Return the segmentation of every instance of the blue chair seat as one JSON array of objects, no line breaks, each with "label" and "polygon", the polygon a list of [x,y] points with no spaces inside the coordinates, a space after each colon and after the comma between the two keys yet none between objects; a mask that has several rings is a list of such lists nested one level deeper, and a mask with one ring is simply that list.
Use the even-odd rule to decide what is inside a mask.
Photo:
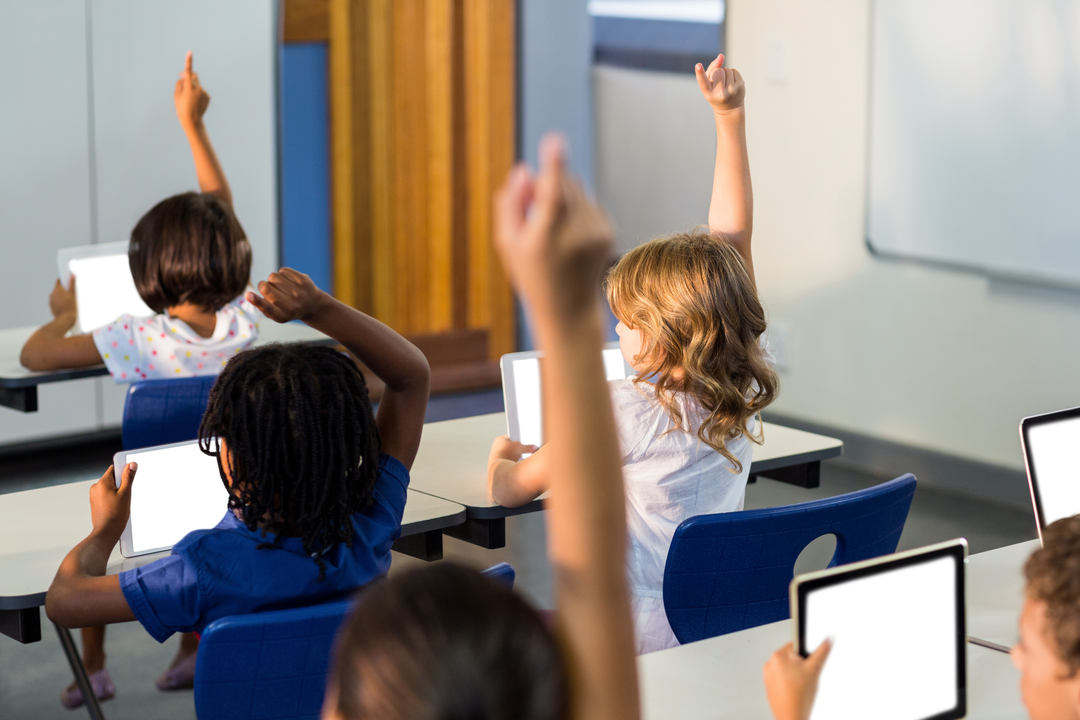
[{"label": "blue chair seat", "polygon": [[788,589],[799,554],[813,540],[832,533],[836,538],[836,549],[828,567],[895,553],[915,491],[916,479],[910,473],[896,479],[858,492],[789,506],[698,516],[682,522],[673,536],[664,571],[663,596],[667,619],[679,642],[687,643],[789,618],[790,614]]}]

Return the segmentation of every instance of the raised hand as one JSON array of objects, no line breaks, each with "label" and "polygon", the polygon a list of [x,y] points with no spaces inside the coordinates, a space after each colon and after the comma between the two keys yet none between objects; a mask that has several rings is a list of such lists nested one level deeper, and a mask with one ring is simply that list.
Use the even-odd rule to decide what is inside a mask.
[{"label": "raised hand", "polygon": [[724,55],[720,54],[706,69],[699,62],[695,69],[698,83],[703,95],[713,108],[715,113],[727,113],[743,106],[745,95],[745,86],[741,75],[737,70],[723,67]]},{"label": "raised hand", "polygon": [[578,181],[568,176],[565,167],[565,147],[561,136],[549,134],[542,140],[540,148],[541,171],[535,179],[524,164],[514,168],[495,198],[496,247],[512,280],[529,303],[535,306],[541,304],[559,316],[596,308],[598,283],[611,252],[612,234],[605,214],[586,194]]},{"label": "raised hand", "polygon": [[189,50],[185,59],[185,66],[174,88],[174,102],[180,125],[188,132],[200,124],[210,102],[210,96],[200,84],[198,74],[193,71],[193,53]]},{"label": "raised hand", "polygon": [[246,294],[246,299],[254,305],[266,316],[280,323],[309,318],[322,307],[329,296],[318,288],[308,276],[290,268],[282,268],[279,272],[271,273],[267,279],[258,283],[258,290],[262,297],[250,291]]},{"label": "raised hand", "polygon": [[58,318],[68,315],[73,317],[77,316],[77,302],[75,292],[75,277],[73,274],[70,281],[69,288],[65,288],[61,282],[57,280],[51,293],[49,299],[50,310],[54,318]]}]

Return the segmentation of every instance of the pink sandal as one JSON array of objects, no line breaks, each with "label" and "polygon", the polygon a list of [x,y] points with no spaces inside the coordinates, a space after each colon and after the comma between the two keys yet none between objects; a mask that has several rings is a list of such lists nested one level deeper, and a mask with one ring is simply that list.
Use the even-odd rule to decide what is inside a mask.
[{"label": "pink sandal", "polygon": [[156,681],[156,687],[162,691],[167,691],[192,688],[194,684],[194,680],[197,652],[193,652],[168,668]]},{"label": "pink sandal", "polygon": [[[99,671],[88,675],[89,680],[95,694],[99,701],[107,700],[115,696],[116,688],[105,667]],[[81,691],[76,682],[72,683],[61,692],[61,704],[68,709],[75,709],[84,705],[84,699]]]}]

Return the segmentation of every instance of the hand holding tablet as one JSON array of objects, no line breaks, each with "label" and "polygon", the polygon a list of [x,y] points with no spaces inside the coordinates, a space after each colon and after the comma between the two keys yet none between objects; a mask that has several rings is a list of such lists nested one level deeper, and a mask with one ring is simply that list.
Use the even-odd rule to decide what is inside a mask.
[{"label": "hand holding tablet", "polygon": [[127,313],[139,318],[155,314],[143,301],[139,295],[131,275],[128,257],[128,242],[118,242],[72,248],[61,249],[57,255],[58,277],[64,288],[69,288],[72,274],[77,278],[76,293],[78,308],[78,330],[84,334],[113,321]]}]

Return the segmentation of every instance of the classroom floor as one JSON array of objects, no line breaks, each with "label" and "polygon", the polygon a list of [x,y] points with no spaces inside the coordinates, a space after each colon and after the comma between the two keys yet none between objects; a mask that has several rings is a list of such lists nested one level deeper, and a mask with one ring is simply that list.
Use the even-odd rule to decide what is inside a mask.
[{"label": "classroom floor", "polygon": [[[154,689],[153,680],[166,667],[175,649],[175,639],[159,646],[135,623],[110,627],[107,638],[108,664],[118,695],[102,706],[109,720],[191,720],[195,717],[190,690],[165,694]],[[899,547],[906,549],[960,536],[967,537],[972,554],[1034,538],[1036,534],[1032,513],[1003,507],[972,498],[947,495],[926,487],[918,488]],[[61,708],[57,695],[72,676],[55,635],[43,616],[43,642],[22,646],[0,635],[0,717],[9,720],[85,717],[84,710],[72,712]],[[544,550],[543,514],[531,514],[507,519],[507,548],[490,551],[449,538],[444,539],[445,558],[482,568],[506,560],[517,569],[517,588],[541,608],[552,606],[552,575]],[[0,494],[99,477],[119,447],[119,438],[100,440],[65,449],[52,448],[24,454],[0,456]],[[763,478],[747,487],[747,509],[789,504],[855,491],[902,474],[903,468],[891,468],[889,472],[869,472],[839,459],[822,463],[821,486],[810,491]],[[428,408],[428,422],[502,411],[501,390],[433,398]],[[823,567],[831,550],[813,545],[800,559],[799,571]],[[421,561],[395,554],[392,573]]]}]

